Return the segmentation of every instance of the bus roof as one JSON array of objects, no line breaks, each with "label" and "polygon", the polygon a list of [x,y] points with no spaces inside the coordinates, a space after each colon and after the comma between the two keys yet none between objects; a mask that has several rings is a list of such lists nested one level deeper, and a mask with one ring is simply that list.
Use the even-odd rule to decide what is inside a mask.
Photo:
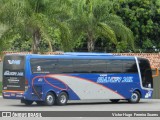
[{"label": "bus roof", "polygon": [[[52,59],[50,58],[61,59],[135,59],[135,57],[133,56],[123,56],[115,55],[108,53],[89,53],[85,52],[87,53],[83,52],[66,52],[66,53],[55,55],[49,55],[33,54],[29,54],[25,55],[26,57],[30,59],[33,58],[45,58]],[[21,54],[16,54],[19,55]]]},{"label": "bus roof", "polygon": [[113,54],[109,53],[98,53],[84,52],[65,52],[64,55],[70,55],[83,56],[113,56]]}]

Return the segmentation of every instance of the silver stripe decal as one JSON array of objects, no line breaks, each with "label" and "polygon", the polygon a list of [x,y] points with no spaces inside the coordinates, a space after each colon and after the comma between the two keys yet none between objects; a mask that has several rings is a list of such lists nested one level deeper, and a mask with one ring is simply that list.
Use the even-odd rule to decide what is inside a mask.
[{"label": "silver stripe decal", "polygon": [[56,78],[62,81],[66,84],[78,95],[80,99],[125,99],[124,97],[119,94],[118,95],[118,91],[115,91],[111,90],[108,88],[99,84],[97,84],[93,82],[89,81],[85,79],[72,76],[60,75],[48,75],[51,77]]}]

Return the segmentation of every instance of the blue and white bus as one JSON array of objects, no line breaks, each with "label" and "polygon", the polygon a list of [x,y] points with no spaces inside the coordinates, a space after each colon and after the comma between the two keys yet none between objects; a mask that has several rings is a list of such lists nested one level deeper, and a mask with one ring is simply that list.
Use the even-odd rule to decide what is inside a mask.
[{"label": "blue and white bus", "polygon": [[8,99],[20,99],[23,104],[30,105],[35,102],[39,105],[48,105],[50,106],[55,104],[62,105],[66,105],[68,100],[79,100],[108,99],[112,102],[117,102],[120,100],[126,100],[132,103],[138,103],[141,97],[142,98],[148,99],[152,97],[153,89],[153,84],[152,73],[149,61],[147,59],[131,56],[118,56],[110,54],[100,53],[65,53],[58,55],[39,55],[35,54],[23,55],[5,55],[3,62],[3,98]]}]

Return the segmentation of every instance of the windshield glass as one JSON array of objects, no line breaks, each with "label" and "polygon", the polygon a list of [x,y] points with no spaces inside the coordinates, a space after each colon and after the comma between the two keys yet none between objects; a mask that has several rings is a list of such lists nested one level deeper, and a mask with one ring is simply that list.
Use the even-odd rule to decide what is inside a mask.
[{"label": "windshield glass", "polygon": [[142,82],[143,87],[150,88],[150,87],[153,88],[153,84],[152,73],[149,61],[146,59],[142,58],[138,58],[139,62],[140,70],[141,74]]}]

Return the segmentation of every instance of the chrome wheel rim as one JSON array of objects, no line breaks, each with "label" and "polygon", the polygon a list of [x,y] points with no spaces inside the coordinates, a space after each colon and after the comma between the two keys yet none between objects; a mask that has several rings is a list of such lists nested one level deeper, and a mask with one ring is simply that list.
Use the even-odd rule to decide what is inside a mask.
[{"label": "chrome wheel rim", "polygon": [[138,95],[135,93],[133,93],[131,97],[131,99],[134,103],[135,102],[138,100]]},{"label": "chrome wheel rim", "polygon": [[65,103],[67,99],[65,95],[62,95],[60,98],[60,102],[64,104]]},{"label": "chrome wheel rim", "polygon": [[54,99],[52,95],[48,95],[47,98],[48,103],[51,104],[53,103]]}]

